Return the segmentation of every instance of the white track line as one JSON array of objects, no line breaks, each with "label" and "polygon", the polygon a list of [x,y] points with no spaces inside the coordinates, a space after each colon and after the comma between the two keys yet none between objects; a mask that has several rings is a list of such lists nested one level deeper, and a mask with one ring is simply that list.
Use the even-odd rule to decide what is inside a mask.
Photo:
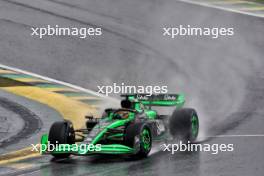
[{"label": "white track line", "polygon": [[198,5],[206,7],[215,8],[213,9],[218,9],[230,12],[238,13],[246,15],[253,16],[261,18],[264,18],[264,14],[257,14],[249,12],[242,11],[229,8],[222,7],[215,5],[210,4],[203,2],[197,2],[190,0],[178,0],[178,1],[187,3],[192,4]]},{"label": "white track line", "polygon": [[242,135],[239,134],[237,135],[223,135],[211,136],[207,136],[207,138],[217,138],[232,137],[264,137],[264,134],[240,134]]},{"label": "white track line", "polygon": [[92,94],[99,97],[114,100],[112,101],[117,101],[117,99],[111,97],[105,96],[94,91],[86,89],[82,87],[77,86],[72,84],[57,80],[47,77],[43,76],[30,72],[16,68],[8,66],[1,64],[0,63],[0,68],[2,68],[17,72],[25,74],[38,78],[54,83],[60,84],[74,89],[82,91],[87,93]]}]

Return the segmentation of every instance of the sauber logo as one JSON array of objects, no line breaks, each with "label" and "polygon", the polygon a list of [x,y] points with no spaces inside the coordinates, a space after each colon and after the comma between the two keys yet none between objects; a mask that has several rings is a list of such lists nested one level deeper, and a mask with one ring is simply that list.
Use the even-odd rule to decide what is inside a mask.
[{"label": "sauber logo", "polygon": [[151,96],[149,95],[137,95],[137,99],[140,100],[148,100],[150,98],[147,96]]},{"label": "sauber logo", "polygon": [[176,96],[172,95],[164,95],[164,100],[176,100]]}]

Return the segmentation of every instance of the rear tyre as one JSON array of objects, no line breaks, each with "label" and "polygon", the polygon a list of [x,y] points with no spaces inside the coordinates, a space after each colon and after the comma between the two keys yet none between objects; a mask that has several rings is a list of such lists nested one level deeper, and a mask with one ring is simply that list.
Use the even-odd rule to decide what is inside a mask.
[{"label": "rear tyre", "polygon": [[152,145],[152,138],[151,131],[148,125],[144,123],[137,123],[133,124],[130,124],[126,129],[124,141],[125,141],[125,145],[138,150],[136,154],[132,157],[137,158],[143,158],[147,157],[151,149]]},{"label": "rear tyre", "polygon": [[[50,142],[50,144],[55,144],[53,145],[60,144],[74,144],[75,142],[75,137],[73,125],[70,121],[60,121],[62,122],[57,122],[53,123],[50,129],[48,139]],[[70,154],[68,153],[64,153],[62,154],[51,154],[56,158],[66,158],[70,156]]]},{"label": "rear tyre", "polygon": [[175,110],[170,118],[169,125],[170,131],[172,135],[178,138],[184,142],[191,141],[189,142],[194,142],[196,139],[198,135],[199,129],[199,121],[197,113],[194,109],[190,108],[183,108],[181,109],[177,109]]}]

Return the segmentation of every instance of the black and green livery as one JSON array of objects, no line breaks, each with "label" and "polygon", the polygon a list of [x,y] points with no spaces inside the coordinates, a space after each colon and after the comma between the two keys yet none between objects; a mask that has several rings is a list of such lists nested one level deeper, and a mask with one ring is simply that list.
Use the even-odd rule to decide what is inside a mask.
[{"label": "black and green livery", "polygon": [[[52,151],[42,150],[42,154],[51,154],[55,157],[60,158],[68,157],[70,155],[111,154],[124,154],[139,157],[146,157],[149,153],[155,141],[159,141],[173,136],[185,141],[194,142],[197,136],[199,129],[199,122],[197,114],[195,110],[190,108],[183,108],[185,101],[184,95],[180,94],[160,94],[156,95],[136,94],[131,94],[127,95],[122,95],[121,108],[115,109],[105,109],[105,110],[101,118],[95,118],[92,116],[87,116],[86,128],[74,130],[72,123],[68,121],[56,122],[50,127],[49,135],[45,134],[42,137],[41,142],[42,146],[48,145],[48,143],[58,146]],[[172,114],[167,115],[161,114],[156,110],[154,106],[168,106],[175,107]],[[87,150],[82,150],[80,146],[82,145],[93,145],[98,147],[98,150],[87,148]],[[67,144],[68,147],[61,148],[61,144]]]}]

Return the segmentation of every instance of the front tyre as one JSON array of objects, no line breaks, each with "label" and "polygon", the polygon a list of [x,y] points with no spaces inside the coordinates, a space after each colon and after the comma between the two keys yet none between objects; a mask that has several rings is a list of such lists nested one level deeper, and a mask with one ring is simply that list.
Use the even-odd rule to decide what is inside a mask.
[{"label": "front tyre", "polygon": [[194,109],[190,108],[184,108],[180,109],[177,109],[175,110],[170,118],[169,125],[170,131],[173,136],[175,136],[181,140],[185,142],[190,141],[190,142],[194,142],[196,139],[198,135],[199,129],[199,121],[197,113]]},{"label": "front tyre", "polygon": [[[59,121],[61,122],[57,122],[53,123],[50,129],[48,139],[51,145],[52,144],[54,145],[59,144],[74,144],[75,142],[75,137],[73,125],[70,121]],[[70,156],[70,154],[68,153],[63,153],[61,154],[51,154],[56,158],[66,158]]]},{"label": "front tyre", "polygon": [[137,149],[137,153],[133,156],[136,158],[143,158],[147,157],[151,149],[152,145],[152,138],[151,131],[148,125],[144,123],[137,123],[135,124],[130,124],[126,129],[125,136],[124,141],[125,139],[125,145],[126,145],[132,148]]}]

